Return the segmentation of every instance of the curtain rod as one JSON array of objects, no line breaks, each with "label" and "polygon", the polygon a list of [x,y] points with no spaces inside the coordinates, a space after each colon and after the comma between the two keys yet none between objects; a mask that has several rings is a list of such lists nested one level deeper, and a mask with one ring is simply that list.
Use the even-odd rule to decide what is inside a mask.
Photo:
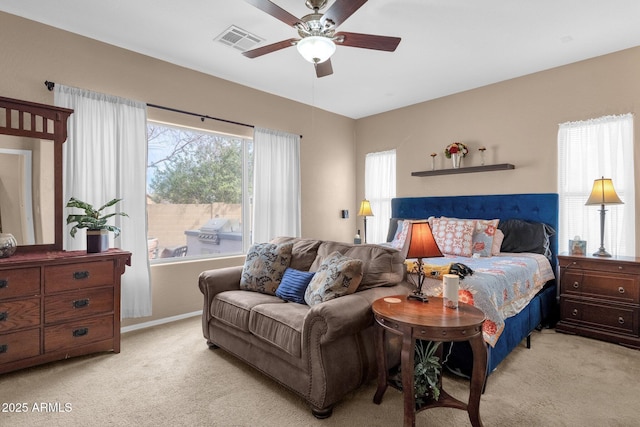
[{"label": "curtain rod", "polygon": [[[147,103],[146,106],[150,107],[164,110],[192,116],[200,117],[200,118],[203,123],[205,119],[209,119],[223,122],[246,127],[255,128],[255,126],[253,125],[243,123],[210,116],[186,111],[169,107],[162,106],[154,104]],[[48,90],[51,91],[55,88],[55,82],[45,81],[44,83]],[[300,135],[301,140],[303,135]]]}]

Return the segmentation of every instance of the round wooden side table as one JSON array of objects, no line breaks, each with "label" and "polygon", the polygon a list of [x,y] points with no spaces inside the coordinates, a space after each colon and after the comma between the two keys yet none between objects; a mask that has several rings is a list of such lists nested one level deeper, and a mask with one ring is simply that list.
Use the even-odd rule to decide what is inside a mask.
[{"label": "round wooden side table", "polygon": [[[442,298],[430,297],[428,302],[407,299],[405,295],[377,299],[372,305],[377,327],[375,338],[376,357],[378,368],[378,386],[373,401],[379,405],[389,383],[385,346],[385,333],[389,331],[402,336],[401,364],[402,384],[404,399],[404,427],[415,426],[415,412],[434,407],[450,407],[467,411],[471,422],[474,427],[482,426],[479,411],[480,400],[487,367],[487,349],[483,339],[482,328],[485,317],[482,311],[468,304],[460,303],[457,309],[444,308]],[[469,341],[473,352],[473,365],[469,401],[465,403],[451,396],[442,389],[442,379],[440,378],[440,396],[437,401],[432,399],[426,404],[416,409],[414,391],[414,348],[416,339],[444,342]]]}]

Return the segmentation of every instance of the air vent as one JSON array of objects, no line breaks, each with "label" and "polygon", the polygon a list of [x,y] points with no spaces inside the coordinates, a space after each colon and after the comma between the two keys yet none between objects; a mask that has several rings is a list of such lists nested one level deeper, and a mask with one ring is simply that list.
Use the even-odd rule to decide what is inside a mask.
[{"label": "air vent", "polygon": [[214,40],[241,51],[245,51],[250,49],[260,42],[265,40],[240,28],[232,25],[219,35]]}]

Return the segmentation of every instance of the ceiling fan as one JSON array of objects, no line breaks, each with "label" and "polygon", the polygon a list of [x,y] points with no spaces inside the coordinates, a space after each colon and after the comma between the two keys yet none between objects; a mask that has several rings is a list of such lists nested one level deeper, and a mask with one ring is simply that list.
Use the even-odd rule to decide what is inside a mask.
[{"label": "ceiling fan", "polygon": [[300,38],[292,38],[241,53],[248,58],[254,58],[292,46],[296,45],[299,52],[306,60],[314,64],[317,77],[324,77],[333,73],[330,57],[336,51],[336,44],[346,46],[393,52],[400,42],[401,38],[346,32],[336,32],[336,28],[360,8],[368,0],[336,0],[330,8],[324,13],[319,13],[326,5],[328,0],[306,0],[305,5],[314,12],[300,18],[296,17],[269,0],[245,0],[250,4],[278,19],[297,30]]}]

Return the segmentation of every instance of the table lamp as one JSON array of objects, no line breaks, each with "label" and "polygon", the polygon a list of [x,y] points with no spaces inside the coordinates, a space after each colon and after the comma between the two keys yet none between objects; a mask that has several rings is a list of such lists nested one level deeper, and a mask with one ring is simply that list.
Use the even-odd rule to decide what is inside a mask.
[{"label": "table lamp", "polygon": [[366,240],[367,232],[367,216],[373,216],[370,203],[369,200],[365,199],[361,202],[360,208],[358,214],[358,216],[363,216],[364,218],[364,236],[363,234],[364,241],[363,243],[367,244],[367,238]]},{"label": "table lamp", "polygon": [[604,239],[605,205],[623,204],[615,191],[611,179],[602,177],[601,179],[595,179],[591,193],[585,205],[601,205],[600,214],[600,239],[601,241],[599,250],[593,254],[593,256],[604,257],[612,257],[604,248]]},{"label": "table lamp", "polygon": [[417,288],[412,294],[408,295],[408,299],[413,299],[428,303],[428,296],[422,293],[422,289],[425,278],[425,275],[423,267],[422,258],[439,257],[443,256],[433,236],[429,222],[413,222],[410,229],[408,237],[410,241],[406,259],[417,258],[418,262],[417,275],[418,273],[418,284]]}]

